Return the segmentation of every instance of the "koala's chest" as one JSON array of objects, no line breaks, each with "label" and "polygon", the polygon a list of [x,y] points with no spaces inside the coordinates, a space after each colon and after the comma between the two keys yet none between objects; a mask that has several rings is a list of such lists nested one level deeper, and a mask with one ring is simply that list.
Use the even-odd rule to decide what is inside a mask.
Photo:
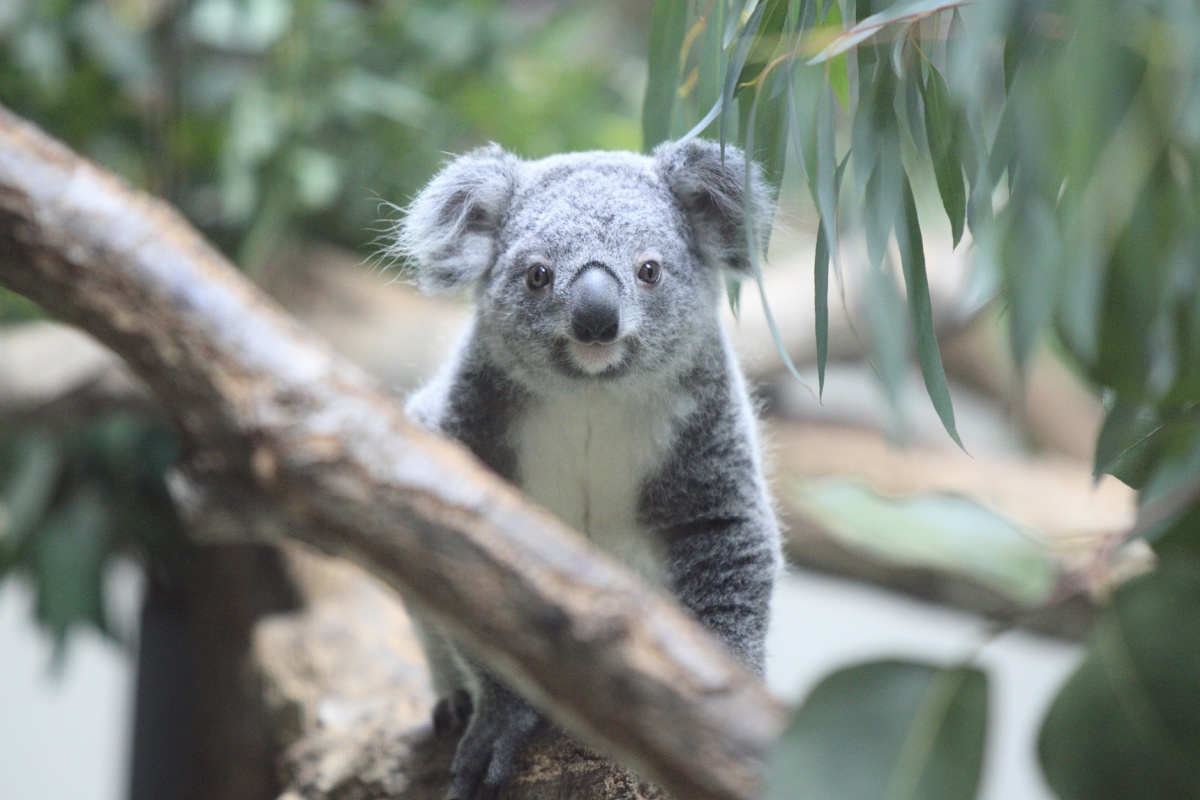
[{"label": "koala's chest", "polygon": [[643,484],[658,471],[669,456],[678,422],[688,405],[684,400],[650,402],[599,394],[585,398],[550,398],[531,405],[513,427],[513,444],[517,459],[517,476],[523,491],[575,529],[581,531],[598,546],[652,580],[663,581],[663,542],[638,522],[639,500]]}]

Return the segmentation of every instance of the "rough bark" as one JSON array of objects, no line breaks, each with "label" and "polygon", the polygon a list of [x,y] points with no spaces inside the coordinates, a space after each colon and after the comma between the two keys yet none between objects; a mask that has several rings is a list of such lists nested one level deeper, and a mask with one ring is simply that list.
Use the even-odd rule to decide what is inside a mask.
[{"label": "rough bark", "polygon": [[53,315],[83,328],[123,357],[157,396],[186,439],[190,455],[175,486],[186,507],[215,522],[209,534],[301,539],[319,549],[356,560],[450,629],[483,660],[573,730],[687,800],[753,797],[762,758],[782,727],[783,711],[766,690],[673,602],[607,559],[483,467],[466,450],[413,427],[390,396],[263,297],[171,209],[128,188],[6,111],[0,124],[0,283],[34,300]]}]

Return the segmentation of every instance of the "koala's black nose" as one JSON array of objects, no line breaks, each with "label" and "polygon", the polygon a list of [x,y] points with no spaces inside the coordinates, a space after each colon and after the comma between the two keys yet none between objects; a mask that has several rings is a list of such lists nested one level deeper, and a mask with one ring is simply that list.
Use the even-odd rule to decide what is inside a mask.
[{"label": "koala's black nose", "polygon": [[583,343],[611,343],[617,338],[620,328],[620,288],[616,278],[601,266],[588,266],[573,282],[569,303],[572,333],[575,339]]}]

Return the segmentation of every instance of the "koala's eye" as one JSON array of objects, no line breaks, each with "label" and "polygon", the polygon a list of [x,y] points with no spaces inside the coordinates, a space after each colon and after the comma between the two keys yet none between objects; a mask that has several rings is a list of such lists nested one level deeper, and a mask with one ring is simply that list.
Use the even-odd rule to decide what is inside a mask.
[{"label": "koala's eye", "polygon": [[651,260],[647,260],[641,264],[637,274],[638,279],[647,284],[655,284],[660,280],[661,274],[661,266],[657,261]]},{"label": "koala's eye", "polygon": [[546,288],[551,282],[553,277],[553,273],[545,264],[537,263],[530,267],[527,273],[527,284],[530,289],[539,290]]}]

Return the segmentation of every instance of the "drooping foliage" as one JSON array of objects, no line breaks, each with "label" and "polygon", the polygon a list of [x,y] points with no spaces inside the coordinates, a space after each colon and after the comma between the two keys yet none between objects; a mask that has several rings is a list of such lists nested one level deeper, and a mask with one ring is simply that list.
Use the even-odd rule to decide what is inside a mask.
[{"label": "drooping foliage", "polygon": [[[1129,537],[1145,536],[1163,559],[1160,570],[1119,591],[1099,621],[1082,670],[1064,687],[1045,724],[1040,755],[1049,781],[1060,797],[1192,797],[1198,794],[1200,694],[1195,683],[1194,592],[1200,565],[1200,168],[1200,7],[1180,0],[997,0],[956,2],[923,0],[659,0],[654,14],[644,135],[647,148],[663,137],[703,134],[738,143],[756,155],[778,186],[787,170],[799,171],[818,215],[815,272],[819,380],[824,383],[831,269],[867,271],[871,356],[893,399],[914,349],[932,402],[951,437],[959,440],[936,339],[925,269],[926,248],[972,246],[975,266],[991,273],[1015,362],[1024,369],[1038,343],[1048,341],[1105,400],[1106,418],[1095,449],[1096,476],[1110,472],[1140,491],[1141,515]],[[883,788],[870,797],[975,797],[982,738],[945,737],[930,727],[915,760],[902,764],[913,731],[887,739],[890,714],[913,719],[917,679],[933,686],[974,673],[881,662],[827,678],[802,708],[776,762],[772,798],[806,796],[797,785],[830,797],[861,797],[860,782]],[[796,763],[837,764],[821,748],[850,714],[872,718],[842,750],[870,747],[881,756],[840,776],[794,778]],[[986,703],[953,701],[968,720],[943,719],[964,730],[979,728]],[[913,795],[931,763],[945,764],[942,780]],[[842,713],[822,712],[836,691]],[[842,244],[864,241],[862,258]]]}]

